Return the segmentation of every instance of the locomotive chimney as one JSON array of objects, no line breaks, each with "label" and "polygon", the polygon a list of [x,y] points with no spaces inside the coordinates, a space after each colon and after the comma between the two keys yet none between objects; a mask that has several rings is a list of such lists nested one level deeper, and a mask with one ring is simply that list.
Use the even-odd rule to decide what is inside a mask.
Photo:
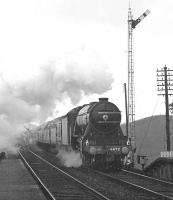
[{"label": "locomotive chimney", "polygon": [[108,102],[108,98],[99,98],[99,102]]}]

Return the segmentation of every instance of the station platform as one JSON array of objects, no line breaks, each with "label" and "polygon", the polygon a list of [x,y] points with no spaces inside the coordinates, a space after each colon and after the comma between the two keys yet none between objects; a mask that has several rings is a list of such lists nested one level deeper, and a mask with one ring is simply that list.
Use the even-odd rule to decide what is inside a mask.
[{"label": "station platform", "polygon": [[17,155],[9,155],[7,159],[0,160],[0,200],[46,200],[45,196],[44,195],[32,176],[26,168],[22,162]]}]

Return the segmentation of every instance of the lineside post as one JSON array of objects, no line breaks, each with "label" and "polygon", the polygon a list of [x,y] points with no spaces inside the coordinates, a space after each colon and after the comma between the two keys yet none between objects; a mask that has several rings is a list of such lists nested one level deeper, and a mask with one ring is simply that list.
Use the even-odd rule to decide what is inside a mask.
[{"label": "lineside post", "polygon": [[163,69],[159,70],[157,68],[157,83],[158,89],[157,89],[159,93],[157,94],[165,96],[165,100],[166,116],[166,133],[167,147],[167,151],[169,151],[171,150],[170,135],[170,130],[169,113],[169,96],[173,95],[171,92],[172,89],[173,91],[173,79],[170,78],[173,76],[171,73],[171,72],[173,73],[173,70],[167,69],[166,64],[165,67]]}]

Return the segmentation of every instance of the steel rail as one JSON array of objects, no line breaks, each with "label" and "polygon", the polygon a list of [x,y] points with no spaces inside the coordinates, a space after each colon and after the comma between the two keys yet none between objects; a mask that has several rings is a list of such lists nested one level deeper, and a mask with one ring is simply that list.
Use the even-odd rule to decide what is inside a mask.
[{"label": "steel rail", "polygon": [[99,192],[88,186],[82,182],[78,180],[69,174],[65,172],[56,166],[51,163],[40,156],[39,156],[30,150],[28,150],[28,151],[37,157],[41,160],[49,165],[58,171],[59,171],[63,174],[64,174],[69,177],[74,181],[78,183],[80,185],[81,185],[88,190],[98,196],[100,196],[98,197],[104,200],[112,200],[110,199]]},{"label": "steel rail", "polygon": [[42,190],[50,200],[56,200],[56,198],[55,198],[44,184],[36,174],[29,164],[24,157],[20,151],[19,150],[19,154],[26,166],[32,174],[38,183]]},{"label": "steel rail", "polygon": [[141,186],[139,185],[137,185],[128,181],[124,180],[123,180],[120,178],[115,177],[105,173],[95,170],[93,170],[93,171],[106,177],[108,177],[115,181],[118,181],[124,184],[132,186],[134,188],[136,188],[149,193],[156,196],[164,198],[164,199],[173,200],[173,197],[165,195],[155,191],[149,189]]},{"label": "steel rail", "polygon": [[159,182],[172,185],[173,187],[173,182],[163,180],[153,177],[142,174],[137,173],[132,171],[128,171],[128,170],[123,169],[120,171],[124,171],[124,172],[133,174],[139,176],[149,179],[158,181]]}]

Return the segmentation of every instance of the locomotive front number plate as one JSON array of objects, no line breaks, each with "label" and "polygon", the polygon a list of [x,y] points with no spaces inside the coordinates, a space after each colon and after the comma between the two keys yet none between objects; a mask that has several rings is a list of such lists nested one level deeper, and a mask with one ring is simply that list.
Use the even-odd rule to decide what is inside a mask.
[{"label": "locomotive front number plate", "polygon": [[118,153],[121,152],[121,148],[120,147],[110,146],[108,148],[109,153],[110,152],[114,152]]}]

